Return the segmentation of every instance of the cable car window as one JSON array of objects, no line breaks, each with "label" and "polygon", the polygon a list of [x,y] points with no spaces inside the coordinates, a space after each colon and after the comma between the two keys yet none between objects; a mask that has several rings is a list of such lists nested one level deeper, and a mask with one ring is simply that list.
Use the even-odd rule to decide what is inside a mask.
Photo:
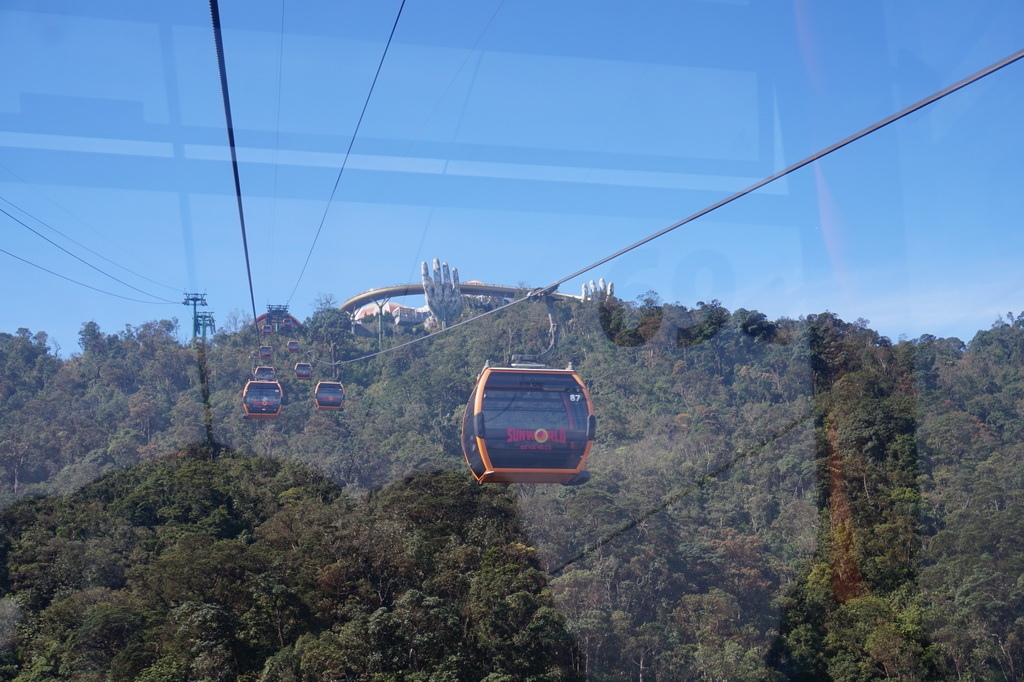
[{"label": "cable car window", "polygon": [[540,378],[533,374],[494,373],[488,381],[483,395],[482,410],[486,427],[486,446],[494,467],[539,468],[575,468],[583,455],[587,438],[586,430],[589,411],[580,386],[571,375],[557,375]]}]

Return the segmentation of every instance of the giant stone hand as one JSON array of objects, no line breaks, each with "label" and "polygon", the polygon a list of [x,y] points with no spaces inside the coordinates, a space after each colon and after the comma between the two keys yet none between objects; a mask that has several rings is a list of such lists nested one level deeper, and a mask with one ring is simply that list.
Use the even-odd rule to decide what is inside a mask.
[{"label": "giant stone hand", "polygon": [[583,283],[581,291],[581,298],[585,301],[595,301],[602,302],[614,295],[614,286],[612,282],[606,282],[602,277],[596,285],[593,279],[589,283]]},{"label": "giant stone hand", "polygon": [[457,269],[453,268],[449,271],[448,263],[440,263],[436,257],[433,261],[433,277],[431,278],[426,261],[422,262],[421,271],[424,293],[428,307],[434,317],[440,324],[441,329],[447,327],[448,323],[456,320],[462,311],[463,303]]}]

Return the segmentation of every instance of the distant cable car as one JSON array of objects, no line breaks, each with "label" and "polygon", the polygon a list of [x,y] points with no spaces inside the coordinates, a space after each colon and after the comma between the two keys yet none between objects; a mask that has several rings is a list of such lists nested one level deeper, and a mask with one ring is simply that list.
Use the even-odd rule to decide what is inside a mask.
[{"label": "distant cable car", "polygon": [[291,317],[285,317],[281,322],[281,329],[284,331],[291,331],[294,327]]},{"label": "distant cable car", "polygon": [[261,360],[269,360],[273,358],[273,347],[265,345],[259,347],[258,356]]},{"label": "distant cable car", "polygon": [[254,380],[246,383],[243,392],[243,407],[247,417],[261,419],[277,417],[280,412],[283,394],[280,383],[273,381],[258,381]]},{"label": "distant cable car", "polygon": [[469,398],[463,421],[462,442],[464,455],[473,475],[479,482],[522,483],[559,483],[570,485],[585,483],[591,477],[584,469],[596,431],[596,421],[588,391],[574,371],[540,368],[496,368],[484,367]]},{"label": "distant cable car", "polygon": [[312,374],[312,365],[308,363],[298,363],[294,366],[295,378],[301,380],[307,380],[311,378]]},{"label": "distant cable car", "polygon": [[314,390],[316,410],[341,410],[345,399],[345,391],[343,385],[337,382],[318,382]]},{"label": "distant cable car", "polygon": [[298,353],[301,349],[300,344],[298,340],[289,340],[287,343],[287,350],[291,353]]},{"label": "distant cable car", "polygon": [[254,379],[257,381],[275,381],[276,377],[276,372],[273,367],[263,366],[257,366],[254,371]]},{"label": "distant cable car", "polygon": [[264,335],[271,335],[273,332],[273,326],[269,323],[264,323],[261,328],[261,333]]}]

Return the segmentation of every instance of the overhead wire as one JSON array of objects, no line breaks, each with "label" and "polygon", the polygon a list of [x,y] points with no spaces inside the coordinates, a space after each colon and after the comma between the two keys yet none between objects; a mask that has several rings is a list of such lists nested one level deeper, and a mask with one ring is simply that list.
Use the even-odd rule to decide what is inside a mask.
[{"label": "overhead wire", "polygon": [[[219,8],[217,0],[210,0],[211,18],[226,126],[234,182],[236,201],[242,239],[243,251],[253,316],[253,328],[256,329],[257,319],[252,273],[240,183],[240,177],[231,111]],[[204,427],[207,445],[216,451],[222,447],[215,440],[213,430],[213,410],[210,398],[209,381],[209,371],[204,343],[196,343],[196,349],[204,414]]]},{"label": "overhead wire", "polygon": [[61,274],[16,255],[4,249],[0,248],[0,252],[12,257],[26,264],[41,270],[47,273],[88,289],[124,300],[140,303],[156,305],[165,305],[168,304],[160,301],[150,301],[132,298],[104,290],[79,281]]},{"label": "overhead wire", "polygon": [[[73,239],[37,217],[5,198],[0,198],[8,204],[59,235],[83,249],[109,263],[133,275],[160,287],[178,292],[179,288],[159,282],[147,276],[132,270],[108,258]],[[0,163],[0,168],[31,189],[44,199],[72,217],[77,221],[100,235],[100,233],[55,201],[41,192],[41,191],[8,167]],[[127,254],[137,261],[141,259],[131,254]],[[139,264],[146,265],[144,262]]]},{"label": "overhead wire", "polygon": [[[276,110],[274,156],[273,161],[273,185],[271,209],[270,213],[269,254],[275,254],[275,238],[277,207],[279,170],[278,157],[280,149],[281,123],[281,112],[282,104],[281,89],[283,69],[283,54],[285,31],[285,0],[281,0],[281,10],[279,34],[277,81],[276,85],[277,95]],[[270,267],[267,285],[269,291],[273,291],[275,287],[274,277],[276,269]]]},{"label": "overhead wire", "polygon": [[311,257],[323,228],[329,211],[353,147],[386,58],[404,8],[405,0],[402,0],[369,89],[337,175],[336,179],[308,253],[294,287],[286,302],[287,305],[294,296],[308,266]]},{"label": "overhead wire", "polygon": [[674,230],[716,210],[830,154],[915,112],[1023,58],[1024,50],[1020,50],[937,92],[785,168],[645,238],[544,287],[544,291],[553,292],[558,286],[602,265]]},{"label": "overhead wire", "polygon": [[99,258],[124,271],[139,278],[161,287],[177,291],[178,288],[163,284],[110,259],[74,239],[5,198],[0,197],[1,200],[18,211],[29,217],[36,222],[54,232],[70,242]]},{"label": "overhead wire", "polygon": [[710,205],[691,215],[545,286],[534,289],[526,295],[492,310],[451,325],[432,334],[343,362],[352,363],[365,360],[439,336],[486,316],[526,301],[536,299],[555,292],[559,286],[702,217],[806,166],[831,154],[842,148],[883,128],[1024,58],[1024,48],[1003,58],[960,80],[833,144]]},{"label": "overhead wire", "polygon": [[[418,131],[412,138],[403,156],[410,157],[412,148],[420,139],[427,125],[433,117],[463,71],[472,56],[476,53],[481,41],[490,28],[506,0],[500,0],[450,80],[445,88],[436,100],[430,112],[424,119]],[[428,217],[424,224],[416,257],[411,268],[411,274],[415,272],[420,253],[433,217],[433,208],[432,206]],[[466,104],[464,102],[462,113],[456,127],[455,138],[461,128],[462,120],[465,114]],[[474,73],[473,80],[474,84],[476,77]],[[470,85],[470,93],[474,86]],[[479,69],[479,61],[476,68]]]},{"label": "overhead wire", "polygon": [[226,121],[226,125],[234,182],[237,208],[240,224],[244,256],[248,281],[254,328],[257,323],[257,317],[252,274],[241,191],[239,170],[230,104],[226,67],[223,48],[223,40],[218,1],[210,0],[210,7],[222,97]]},{"label": "overhead wire", "polygon": [[92,269],[122,285],[157,300],[150,303],[164,303],[177,304],[179,301],[173,301],[150,293],[132,285],[116,277],[96,266],[90,263],[42,234],[20,219],[1,207],[0,213],[2,213],[27,229],[34,234],[63,252]]}]

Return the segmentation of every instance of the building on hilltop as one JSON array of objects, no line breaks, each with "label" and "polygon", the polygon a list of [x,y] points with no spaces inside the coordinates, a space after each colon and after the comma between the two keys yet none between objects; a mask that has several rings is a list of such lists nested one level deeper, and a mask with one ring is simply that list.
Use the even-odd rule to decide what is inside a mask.
[{"label": "building on hilltop", "polygon": [[365,325],[375,323],[378,315],[382,313],[391,315],[395,324],[402,326],[411,326],[422,322],[431,314],[425,306],[421,308],[414,308],[402,305],[392,301],[381,304],[371,302],[357,309],[353,316],[353,320],[356,324]]}]

